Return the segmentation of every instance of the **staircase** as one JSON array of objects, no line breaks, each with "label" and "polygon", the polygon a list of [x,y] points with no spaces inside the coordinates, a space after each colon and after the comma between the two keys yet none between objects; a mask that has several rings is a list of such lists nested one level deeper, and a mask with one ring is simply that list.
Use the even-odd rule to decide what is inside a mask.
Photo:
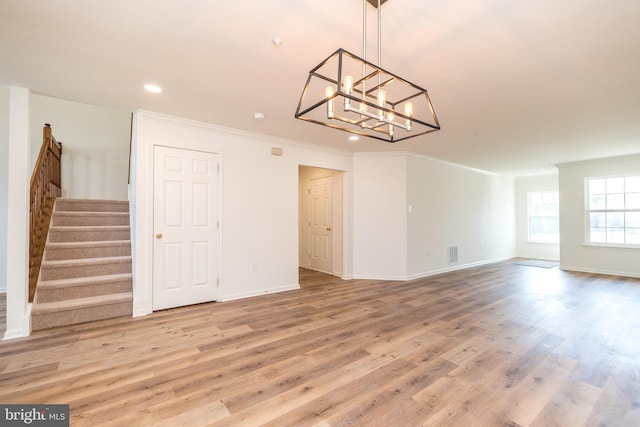
[{"label": "staircase", "polygon": [[132,267],[128,201],[66,199],[57,197],[54,205],[32,311],[32,330],[37,330],[109,318],[132,315]]}]

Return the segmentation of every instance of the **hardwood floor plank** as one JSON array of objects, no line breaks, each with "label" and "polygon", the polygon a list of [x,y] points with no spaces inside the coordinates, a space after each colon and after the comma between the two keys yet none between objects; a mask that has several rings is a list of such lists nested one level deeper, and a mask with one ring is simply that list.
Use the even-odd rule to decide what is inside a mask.
[{"label": "hardwood floor plank", "polygon": [[523,426],[530,425],[547,404],[561,385],[568,380],[571,372],[576,367],[577,361],[556,355],[551,355],[545,359],[522,381],[516,387],[508,400],[501,402],[501,405],[505,413],[506,417]]},{"label": "hardwood floor plank", "polygon": [[588,384],[577,381],[569,380],[561,385],[541,412],[531,424],[532,427],[555,425],[568,427],[585,424],[601,393],[601,389]]},{"label": "hardwood floor plank", "polygon": [[340,387],[335,388],[331,393],[325,393],[320,397],[311,401],[280,417],[271,420],[265,425],[278,426],[309,425],[321,421],[325,421],[332,425],[328,418],[350,406],[349,402],[367,394],[379,387],[384,389],[388,383],[399,376],[412,371],[416,366],[401,359],[395,359],[355,379]]},{"label": "hardwood floor plank", "polygon": [[0,400],[4,403],[68,403],[73,426],[261,426],[450,426],[640,426],[640,279],[625,278],[519,266],[507,261],[404,282],[364,280],[344,281],[337,277],[300,269],[301,289],[240,300],[164,310],[136,319],[113,319],[40,331],[29,337],[0,343]]},{"label": "hardwood floor plank", "polygon": [[447,375],[456,366],[452,363],[439,358],[435,358],[425,363],[422,363],[406,374],[392,379],[382,388],[372,388],[365,394],[353,397],[352,400],[359,401],[356,405],[350,405],[348,409],[332,416],[327,421],[332,425],[377,425],[400,426],[411,425],[416,418],[424,417],[429,411],[429,407],[411,399],[416,392],[427,387],[439,379]]},{"label": "hardwood floor plank", "polygon": [[636,360],[635,363],[629,363],[621,362],[610,372],[599,399],[596,403],[587,423],[590,426],[601,426],[605,425],[618,426],[636,426],[640,425],[640,361]]}]

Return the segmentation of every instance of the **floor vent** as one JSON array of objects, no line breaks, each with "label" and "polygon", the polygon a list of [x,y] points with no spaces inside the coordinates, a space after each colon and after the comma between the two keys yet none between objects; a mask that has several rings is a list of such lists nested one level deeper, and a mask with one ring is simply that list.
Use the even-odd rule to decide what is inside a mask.
[{"label": "floor vent", "polygon": [[449,260],[449,264],[458,262],[458,247],[456,246],[451,246],[448,248]]}]

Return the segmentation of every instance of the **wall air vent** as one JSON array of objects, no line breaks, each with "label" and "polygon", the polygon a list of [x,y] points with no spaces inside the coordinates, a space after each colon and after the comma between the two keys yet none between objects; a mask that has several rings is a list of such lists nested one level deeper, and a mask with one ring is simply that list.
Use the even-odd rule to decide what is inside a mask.
[{"label": "wall air vent", "polygon": [[450,246],[448,249],[448,260],[449,264],[456,263],[458,262],[458,247],[456,246]]}]

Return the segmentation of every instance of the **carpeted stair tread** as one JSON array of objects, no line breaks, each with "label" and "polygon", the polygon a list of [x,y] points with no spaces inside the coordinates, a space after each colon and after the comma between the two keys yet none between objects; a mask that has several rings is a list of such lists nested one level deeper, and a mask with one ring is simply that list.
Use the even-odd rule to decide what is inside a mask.
[{"label": "carpeted stair tread", "polygon": [[98,216],[121,216],[128,217],[130,212],[120,211],[94,211],[96,212],[90,211],[69,211],[59,210],[55,212],[57,215],[62,216],[75,217],[87,215]]},{"label": "carpeted stair tread", "polygon": [[40,280],[34,301],[38,304],[64,300],[128,292],[132,291],[132,283],[133,281],[131,272],[122,272],[112,273],[104,272],[104,275],[94,275],[78,277],[71,277],[66,279],[60,278],[49,280]]},{"label": "carpeted stair tread", "polygon": [[88,241],[54,242],[48,242],[44,256],[45,261],[72,259],[83,259],[100,257],[131,256],[131,245],[130,240],[108,240],[104,241],[90,240]]},{"label": "carpeted stair tread", "polygon": [[92,276],[73,278],[66,279],[48,280],[40,281],[38,287],[39,290],[46,290],[52,288],[58,288],[75,287],[83,285],[98,285],[118,281],[132,279],[133,275],[130,273],[120,273],[116,274],[111,274],[99,276]]},{"label": "carpeted stair tread", "polygon": [[114,257],[84,258],[75,259],[59,260],[43,261],[43,267],[52,268],[59,268],[71,266],[97,265],[104,264],[123,263],[127,262],[131,262],[131,256],[116,256]]},{"label": "carpeted stair tread", "polygon": [[59,211],[93,212],[97,211],[108,212],[129,212],[129,202],[121,200],[109,200],[87,199],[76,199],[62,198],[57,200],[54,210]]},{"label": "carpeted stair tread", "polygon": [[67,211],[56,211],[55,215],[53,216],[51,226],[102,226],[129,225],[129,212],[89,212]]},{"label": "carpeted stair tread", "polygon": [[99,247],[107,247],[125,245],[130,245],[130,240],[108,240],[106,241],[90,241],[68,242],[50,242],[47,244],[47,248],[76,248]]},{"label": "carpeted stair tread", "polygon": [[131,226],[127,225],[104,225],[100,226],[96,225],[88,226],[77,225],[71,226],[61,226],[51,226],[49,230],[52,231],[103,231],[112,231],[129,230]]},{"label": "carpeted stair tread", "polygon": [[86,308],[123,303],[127,303],[133,300],[132,292],[126,292],[117,294],[105,295],[93,297],[80,298],[68,300],[37,304],[32,307],[32,315],[39,315],[69,311]]},{"label": "carpeted stair tread", "polygon": [[80,277],[101,276],[101,275],[125,273],[131,272],[132,264],[132,256],[113,256],[115,257],[85,258],[62,260],[43,261],[41,268],[40,277],[41,281],[64,279]]},{"label": "carpeted stair tread", "polygon": [[84,226],[50,226],[48,237],[48,243],[71,242],[92,241],[130,240],[130,225]]}]

